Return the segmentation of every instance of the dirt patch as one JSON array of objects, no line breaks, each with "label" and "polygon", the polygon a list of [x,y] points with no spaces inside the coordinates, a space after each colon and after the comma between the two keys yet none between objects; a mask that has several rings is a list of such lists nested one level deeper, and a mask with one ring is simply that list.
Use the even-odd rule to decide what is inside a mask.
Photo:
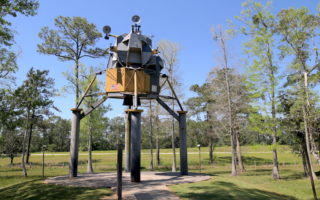
[{"label": "dirt patch", "polygon": [[[130,180],[130,173],[123,173],[123,199],[130,200],[152,200],[150,199],[159,200],[179,200],[179,198],[166,187],[169,185],[173,185],[185,183],[190,183],[208,180],[212,177],[204,174],[195,173],[191,173],[187,176],[182,176],[178,173],[170,172],[141,172],[141,183],[132,183]],[[53,184],[69,186],[87,187],[100,188],[104,187],[113,189],[115,192],[116,188],[116,173],[100,173],[96,174],[79,174],[78,177],[72,178],[67,177],[69,176],[62,176],[50,178],[45,180],[44,182],[49,184]],[[117,196],[113,196],[104,198],[106,200],[117,199]]]}]

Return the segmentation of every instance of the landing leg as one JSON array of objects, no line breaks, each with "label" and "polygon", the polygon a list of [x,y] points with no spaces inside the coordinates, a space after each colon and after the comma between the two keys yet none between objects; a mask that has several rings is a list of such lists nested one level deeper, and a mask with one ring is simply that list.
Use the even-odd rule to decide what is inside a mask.
[{"label": "landing leg", "polygon": [[141,114],[142,110],[130,110],[131,114],[131,162],[130,166],[131,168],[130,173],[131,171],[131,182],[140,182],[140,177],[141,157]]},{"label": "landing leg", "polygon": [[178,111],[179,115],[179,127],[180,145],[180,171],[181,175],[188,175],[188,165],[187,150],[187,146],[186,127],[186,111]]},{"label": "landing leg", "polygon": [[125,121],[125,170],[126,172],[130,172],[130,159],[131,155],[130,151],[131,137],[131,113],[127,111],[126,110]]},{"label": "landing leg", "polygon": [[78,155],[79,141],[80,123],[80,112],[82,111],[81,109],[73,108],[72,110],[71,108],[72,114],[72,124],[71,131],[70,150],[70,155],[69,172],[69,176],[72,177],[77,177],[78,165]]}]

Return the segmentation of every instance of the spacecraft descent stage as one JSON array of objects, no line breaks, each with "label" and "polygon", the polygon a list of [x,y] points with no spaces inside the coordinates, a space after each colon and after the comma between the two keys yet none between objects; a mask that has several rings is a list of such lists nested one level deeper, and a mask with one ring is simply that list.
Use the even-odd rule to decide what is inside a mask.
[{"label": "spacecraft descent stage", "polygon": [[[155,100],[179,122],[180,150],[180,169],[181,175],[188,175],[188,170],[186,136],[186,111],[184,111],[180,102],[167,76],[161,73],[164,64],[156,49],[152,49],[152,40],[148,37],[142,34],[140,28],[140,17],[135,14],[132,18],[133,24],[129,33],[118,35],[111,34],[111,28],[108,26],[102,27],[105,34],[105,39],[115,38],[115,44],[109,48],[110,53],[106,71],[106,83],[105,92],[97,93],[90,93],[90,89],[97,76],[102,74],[102,72],[95,73],[94,78],[85,91],[76,108],[71,109],[72,113],[71,142],[70,147],[70,160],[69,177],[77,177],[80,120],[91,113],[91,112],[109,98],[123,99],[123,105],[129,106],[129,109],[125,110],[126,114],[127,127],[125,133],[125,169],[131,173],[131,182],[140,182],[141,144],[141,114],[142,110],[138,109],[141,101],[145,99],[151,100]],[[91,96],[102,96],[99,100],[86,110],[82,110],[80,106],[84,98]],[[172,110],[162,99],[171,99],[176,100],[181,110],[177,111]],[[173,96],[169,96],[161,95],[161,88],[167,83]]]}]

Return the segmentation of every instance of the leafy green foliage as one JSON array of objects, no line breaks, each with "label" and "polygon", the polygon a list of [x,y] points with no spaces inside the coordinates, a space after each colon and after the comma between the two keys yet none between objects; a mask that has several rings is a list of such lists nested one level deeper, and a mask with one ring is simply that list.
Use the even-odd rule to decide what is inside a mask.
[{"label": "leafy green foliage", "polygon": [[96,58],[104,56],[108,53],[107,51],[99,48],[95,48],[96,41],[103,36],[101,33],[97,31],[96,26],[93,24],[88,22],[85,18],[77,17],[72,17],[74,18],[60,16],[55,19],[55,25],[58,30],[49,29],[49,27],[44,27],[39,34],[40,39],[42,39],[43,43],[38,45],[38,52],[45,54],[53,55],[57,56],[60,60],[64,61],[69,60],[76,61],[84,57],[89,57]]},{"label": "leafy green foliage", "polygon": [[37,45],[38,47],[38,52],[45,54],[57,56],[61,61],[73,61],[75,65],[74,72],[74,82],[71,83],[74,85],[76,96],[76,104],[78,103],[80,92],[79,68],[80,64],[80,59],[87,57],[92,58],[97,58],[105,56],[108,54],[108,50],[95,47],[97,40],[102,37],[101,33],[97,31],[96,26],[93,24],[88,22],[87,19],[79,17],[66,17],[60,16],[55,19],[56,30],[52,29],[49,29],[49,27],[44,27],[39,34],[40,39],[42,39],[43,43]]},{"label": "leafy green foliage", "polygon": [[[88,141],[91,137],[92,141],[92,150],[101,149],[108,149],[107,146],[109,145],[107,139],[107,128],[110,122],[108,118],[106,117],[106,113],[111,110],[110,106],[108,104],[107,106],[102,104],[87,116],[81,120],[81,149],[88,149]],[[81,79],[80,80],[81,86],[80,90],[84,92],[94,78],[95,73],[102,70],[97,68],[91,67],[87,67],[83,66],[80,71],[81,75]],[[90,109],[93,104],[99,100],[99,96],[91,96],[85,98],[81,107],[83,110]],[[90,94],[101,92],[103,90],[101,82],[97,78],[89,91]],[[116,131],[115,129],[111,131]]]},{"label": "leafy green foliage", "polygon": [[36,14],[36,11],[39,5],[37,0],[2,0],[0,3],[0,27],[1,25],[0,32],[0,45],[11,46],[13,42],[14,38],[13,34],[13,30],[10,29],[11,23],[4,18],[7,16],[17,17],[18,13],[27,16],[32,16]]},{"label": "leafy green foliage", "polygon": [[[36,141],[36,137],[40,138],[38,140],[40,144],[39,146],[35,144],[32,146],[37,147],[32,150],[35,151],[41,151],[41,148],[44,143],[47,147],[47,151],[58,152],[69,151],[71,123],[69,119],[62,119],[61,117],[55,116],[51,116],[47,119],[45,119],[40,122],[36,123],[39,129],[39,133],[41,134],[34,134],[34,141]],[[38,133],[37,129],[34,133]]]},{"label": "leafy green foliage", "polygon": [[[196,96],[189,99],[186,103],[195,119],[196,120],[189,120],[188,125],[190,125],[193,137],[200,143],[203,145],[207,145],[210,139],[215,143],[226,144],[227,142],[228,135],[226,135],[228,129],[227,124],[228,119],[227,98],[225,82],[225,69],[213,68],[204,84],[200,86],[198,85],[192,85],[190,90],[196,93]],[[231,103],[233,107],[233,115],[235,123],[234,126],[239,128],[242,133],[246,128],[246,122],[248,117],[249,107],[249,101],[247,93],[247,88],[245,84],[244,77],[233,70],[233,69],[228,68],[229,78],[231,98]]]},{"label": "leafy green foliage", "polygon": [[244,51],[249,57],[249,64],[246,69],[247,79],[247,84],[252,107],[250,115],[250,126],[251,130],[261,135],[279,135],[280,131],[277,131],[278,124],[276,108],[278,104],[279,73],[278,75],[279,67],[275,64],[278,63],[278,59],[274,49],[276,48],[275,32],[277,21],[276,17],[270,12],[270,2],[265,5],[249,0],[243,4],[244,9],[238,17],[236,18],[242,22],[241,33],[250,36],[247,42],[244,43]]},{"label": "leafy green foliage", "polygon": [[27,72],[27,80],[25,80],[21,86],[17,88],[17,92],[19,99],[19,103],[22,108],[24,108],[27,113],[33,111],[40,115],[47,113],[49,108],[53,105],[52,96],[53,98],[55,90],[54,87],[54,81],[52,78],[48,78],[47,76],[49,72],[48,70],[36,70],[32,68]]},{"label": "leafy green foliage", "polygon": [[11,52],[4,48],[1,48],[0,51],[0,56],[1,54],[0,61],[0,80],[4,78],[8,78],[8,75],[16,71],[18,67],[16,63],[16,55],[12,52]]},{"label": "leafy green foliage", "polygon": [[4,78],[9,79],[13,78],[8,76],[17,70],[16,58],[16,54],[4,47],[7,46],[11,46],[14,42],[14,32],[11,28],[11,23],[5,18],[8,16],[17,17],[18,13],[27,16],[31,16],[35,15],[39,4],[36,0],[2,0],[0,3],[0,80],[3,85]]}]

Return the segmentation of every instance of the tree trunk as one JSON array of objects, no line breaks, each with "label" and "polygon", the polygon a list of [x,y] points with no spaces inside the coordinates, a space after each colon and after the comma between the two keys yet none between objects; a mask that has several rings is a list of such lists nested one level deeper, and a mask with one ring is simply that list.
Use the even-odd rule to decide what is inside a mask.
[{"label": "tree trunk", "polygon": [[14,156],[10,157],[10,164],[12,167],[13,163],[14,157],[12,157]]},{"label": "tree trunk", "polygon": [[88,143],[88,158],[87,169],[87,173],[93,173],[92,158],[92,131],[93,133],[92,123],[90,119],[88,120],[90,120],[89,123],[90,124],[89,127]]},{"label": "tree trunk", "polygon": [[233,128],[234,130],[233,118],[232,113],[231,96],[231,92],[229,80],[228,71],[229,69],[228,64],[228,60],[227,56],[225,40],[221,31],[220,29],[220,31],[219,40],[221,48],[222,48],[224,61],[225,76],[226,88],[227,94],[228,108],[229,128],[230,140],[232,151],[231,175],[233,176],[237,176],[236,161],[237,156],[236,145],[236,138]]},{"label": "tree trunk", "polygon": [[[311,160],[307,150],[304,150],[305,156],[307,161],[307,165],[309,170],[310,183],[311,183],[312,190],[313,192],[314,200],[315,200],[319,199],[317,197],[316,188],[315,190],[314,176],[313,178],[314,174],[312,174],[313,170],[312,169],[312,163],[310,162]],[[307,149],[306,145],[304,145],[304,149]]]},{"label": "tree trunk", "polygon": [[[172,119],[172,128],[171,132],[172,131],[171,135],[172,137],[171,136],[172,141],[171,139],[172,145],[172,157],[173,155],[172,160],[172,172],[176,172],[176,157],[175,142],[175,123],[174,119],[175,120],[173,116]],[[174,109],[174,99],[173,101],[173,111]]]},{"label": "tree trunk", "polygon": [[172,119],[172,132],[171,134],[172,138],[171,136],[172,148],[172,172],[176,172],[176,157],[175,144],[175,140],[174,125],[175,127],[174,123],[175,125],[174,120],[176,119]]},{"label": "tree trunk", "polygon": [[[320,164],[320,157],[318,152],[317,151],[316,143],[315,143],[313,135],[311,129],[312,129],[309,123],[308,121],[308,124],[310,127],[308,127],[310,143],[311,148],[310,151],[314,157],[317,161],[318,164]],[[309,114],[310,104],[309,100],[308,85],[308,74],[305,70],[303,74],[304,80],[304,84],[305,96],[306,96],[305,98],[307,106],[306,112],[307,114],[308,119],[310,114],[310,112]]]},{"label": "tree trunk", "polygon": [[[63,131],[60,131],[60,136],[59,140],[60,138],[59,150],[61,153],[64,149],[63,150],[64,144],[64,142]],[[46,130],[42,131],[45,132],[45,131]]]},{"label": "tree trunk", "polygon": [[35,117],[34,112],[33,110],[31,118],[30,125],[28,133],[28,141],[27,145],[26,158],[26,164],[29,164],[30,151],[31,145],[32,136],[33,128],[34,119]]},{"label": "tree trunk", "polygon": [[231,165],[232,163],[231,168],[231,175],[233,176],[237,176],[236,159],[237,155],[236,150],[235,140],[236,140],[234,136],[234,133],[233,135],[231,130],[230,138],[232,151],[232,155],[231,157],[232,161]]},{"label": "tree trunk", "polygon": [[320,159],[319,152],[318,152],[316,144],[313,136],[312,131],[309,131],[310,135],[309,134],[310,138],[310,143],[311,149],[310,149],[312,154],[316,160],[319,165],[320,163]]},{"label": "tree trunk", "polygon": [[210,123],[212,119],[211,113],[208,111],[206,112],[207,118],[206,117],[207,124],[210,124],[207,130],[207,136],[209,140],[209,164],[212,164],[213,166],[214,159],[213,154],[214,146],[213,142],[214,144],[214,137],[213,139],[215,132],[214,134],[213,125],[214,124]]},{"label": "tree trunk", "polygon": [[213,152],[214,149],[213,140],[211,136],[209,139],[209,163],[213,165],[214,161]]},{"label": "tree trunk", "polygon": [[[273,147],[273,151],[272,149],[273,155],[273,161],[272,178],[276,180],[281,178],[280,177],[278,162],[277,151],[276,145],[277,145],[276,135],[277,131],[276,111],[276,107],[275,86],[276,85],[275,78],[273,64],[271,58],[269,57],[270,66],[271,70],[271,75],[270,79],[271,85],[271,103],[272,121],[272,135],[273,143],[272,141]],[[270,49],[267,50],[270,51]]]},{"label": "tree trunk", "polygon": [[307,177],[309,173],[308,165],[307,164],[304,150],[302,150],[301,154],[302,160],[304,171],[304,176],[306,176]]},{"label": "tree trunk", "polygon": [[310,106],[308,94],[308,79],[307,72],[305,71],[303,72],[304,82],[303,89],[304,95],[304,99],[305,103],[302,107],[303,113],[304,126],[305,132],[305,139],[307,155],[306,154],[307,164],[310,163],[309,169],[312,176],[313,180],[316,180],[317,178],[315,174],[312,166],[312,162],[310,156],[310,142],[309,137],[311,133],[309,133],[309,124],[308,117],[309,113],[308,111],[310,107],[308,106]]},{"label": "tree trunk", "polygon": [[305,134],[306,156],[306,160],[307,164],[310,163],[309,169],[310,171],[310,176],[312,176],[313,180],[317,180],[317,178],[315,174],[312,166],[312,162],[310,156],[309,157],[310,153],[310,149],[309,138],[308,126],[307,122],[306,109],[304,105],[303,108],[303,116],[304,124]]},{"label": "tree trunk", "polygon": [[75,63],[76,61],[75,75],[76,81],[75,79],[76,89],[76,107],[79,101],[80,92],[79,85],[79,60],[77,57],[76,59]]},{"label": "tree trunk", "polygon": [[273,133],[272,138],[273,136],[273,163],[272,178],[275,179],[280,179],[279,169],[278,165],[277,150],[275,146],[276,144],[276,137]]},{"label": "tree trunk", "polygon": [[150,170],[153,170],[154,169],[153,160],[153,120],[152,122],[153,115],[152,110],[151,99],[149,103],[150,115],[150,120],[149,118],[150,122],[149,121],[150,125],[150,144],[149,142],[150,146]]},{"label": "tree trunk", "polygon": [[240,143],[239,138],[239,132],[234,133],[236,134],[236,138],[237,152],[238,163],[240,171],[240,172],[244,172],[246,171],[244,166],[242,156]]},{"label": "tree trunk", "polygon": [[29,119],[29,115],[27,118],[26,127],[23,138],[22,151],[22,158],[21,162],[22,170],[22,175],[25,177],[27,177],[27,172],[25,164],[25,150],[26,146],[27,134],[29,126],[28,127],[29,122],[28,117]]},{"label": "tree trunk", "polygon": [[160,146],[159,141],[160,143],[159,138],[159,133],[160,135],[159,128],[159,119],[157,115],[156,118],[156,128],[157,132],[156,139],[156,166],[159,167],[161,163],[160,158]]},{"label": "tree trunk", "polygon": [[236,160],[237,158],[236,142],[236,138],[235,133],[233,129],[234,124],[233,123],[232,111],[231,100],[230,90],[228,74],[228,70],[226,57],[226,53],[224,53],[225,55],[225,77],[227,92],[228,105],[229,123],[229,128],[230,140],[232,151],[232,163],[231,170],[232,168],[231,175],[233,176],[237,176]]}]

